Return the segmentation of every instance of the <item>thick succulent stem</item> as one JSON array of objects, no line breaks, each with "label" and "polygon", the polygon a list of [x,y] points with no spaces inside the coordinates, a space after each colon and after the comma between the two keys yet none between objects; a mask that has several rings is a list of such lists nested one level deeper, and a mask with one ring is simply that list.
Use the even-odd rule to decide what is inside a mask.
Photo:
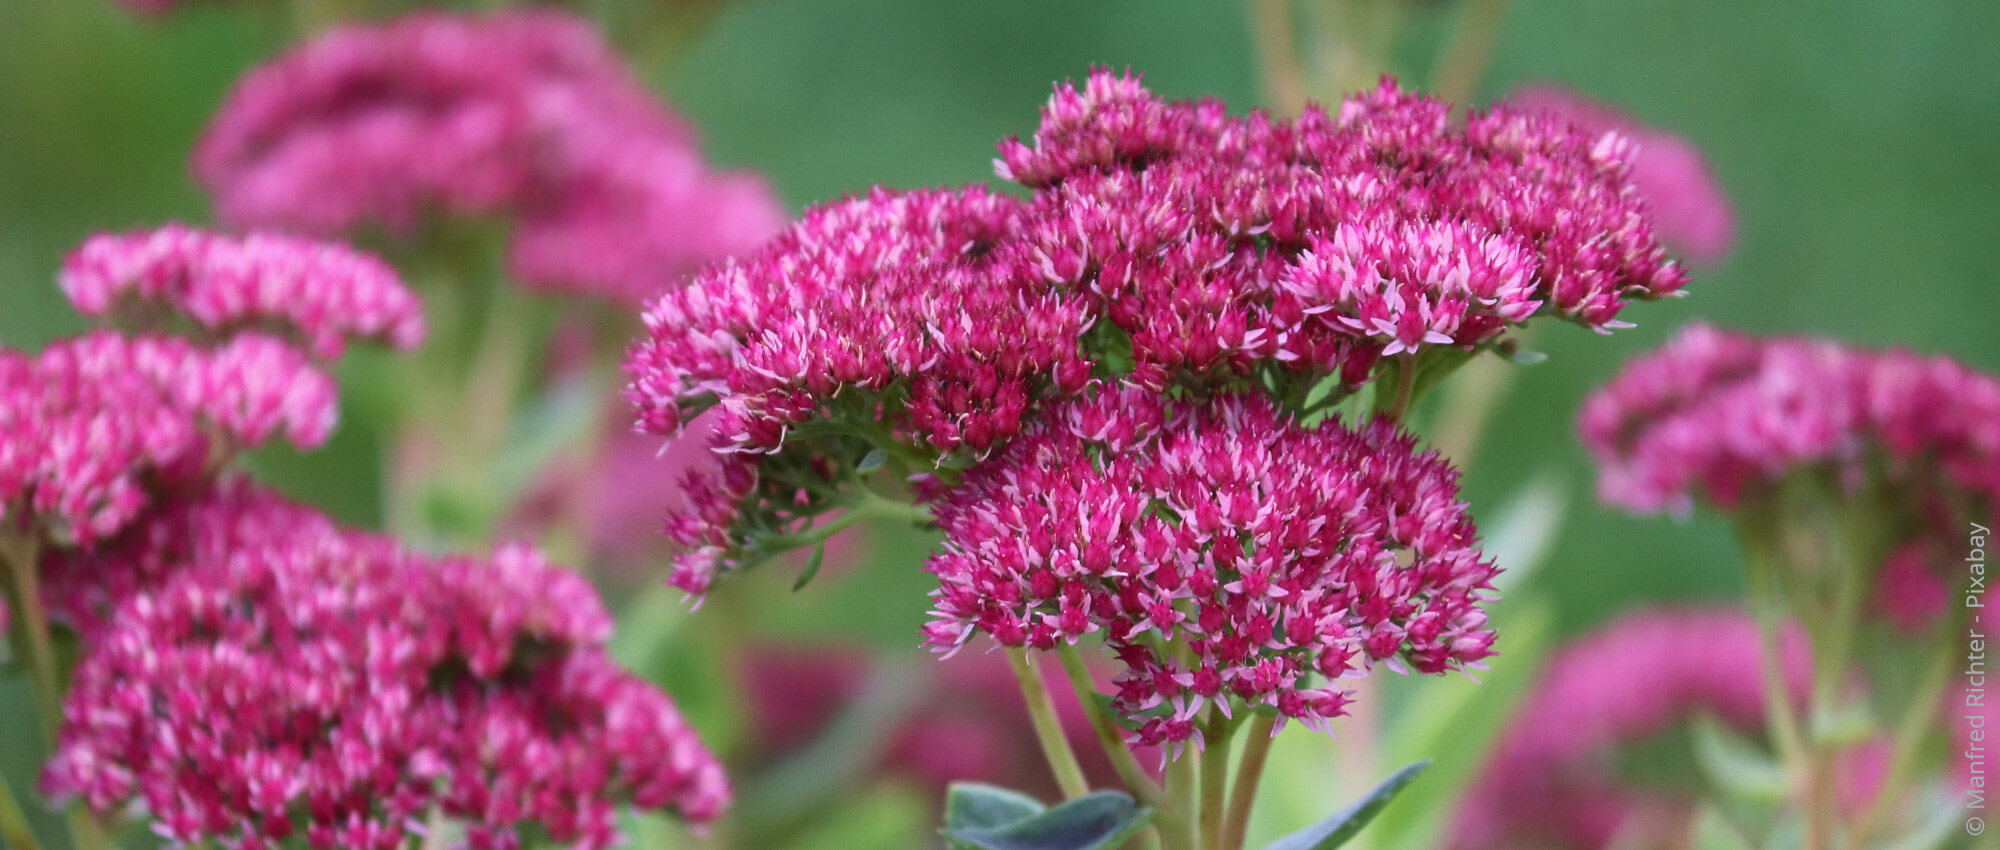
[{"label": "thick succulent stem", "polygon": [[1030,663],[1026,649],[1010,648],[1008,654],[1031,717],[1033,725],[1044,755],[1064,795],[1069,798],[1079,797],[1090,791],[1081,766],[1064,733],[1051,696],[1041,675]]}]

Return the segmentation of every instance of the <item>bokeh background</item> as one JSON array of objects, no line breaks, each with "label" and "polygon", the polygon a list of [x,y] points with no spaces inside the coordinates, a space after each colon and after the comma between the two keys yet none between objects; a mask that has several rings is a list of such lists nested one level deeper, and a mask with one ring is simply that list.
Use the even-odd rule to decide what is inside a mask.
[{"label": "bokeh background", "polygon": [[[1989,0],[1753,2],[1739,0],[1520,0],[1510,8],[1480,99],[1535,81],[1556,83],[1618,105],[1649,123],[1685,135],[1703,150],[1738,212],[1737,248],[1723,265],[1699,269],[1689,297],[1627,311],[1638,327],[1605,339],[1568,327],[1538,338],[1550,359],[1525,371],[1500,410],[1467,486],[1480,517],[1524,510],[1553,531],[1534,574],[1510,590],[1510,606],[1532,600],[1553,634],[1576,633],[1633,604],[1736,594],[1740,562],[1721,522],[1629,518],[1593,505],[1590,469],[1570,425],[1582,396],[1623,362],[1693,319],[1759,331],[1799,332],[1950,354],[1979,369],[2000,372],[2000,299],[1993,294],[2000,246],[2000,5]],[[903,187],[986,180],[995,139],[1032,130],[1051,84],[1099,64],[1140,69],[1153,89],[1172,96],[1214,95],[1246,107],[1261,97],[1247,20],[1240,3],[1146,0],[965,3],[930,0],[751,0],[720,7],[700,35],[637,60],[648,80],[699,127],[713,161],[768,174],[792,209],[879,183]],[[234,78],[282,48],[281,31],[243,4],[204,4],[156,21],[132,17],[105,0],[0,0],[0,342],[28,349],[79,327],[53,283],[60,256],[89,232],[209,218],[184,164],[192,143]],[[901,560],[835,575],[798,597],[773,593],[760,632],[814,639],[829,635],[914,655],[928,577],[911,565],[924,540],[875,540],[862,560]],[[377,518],[374,445],[354,436],[311,458],[267,457],[259,461],[286,489],[363,525]],[[13,777],[32,775],[35,745],[21,693],[0,684],[0,767]],[[1394,70],[1419,83],[1455,12],[1440,2],[1414,19]],[[824,846],[891,846],[925,815],[900,802],[889,826]],[[699,683],[673,687],[700,719]],[[625,619],[681,615],[635,609]]]}]

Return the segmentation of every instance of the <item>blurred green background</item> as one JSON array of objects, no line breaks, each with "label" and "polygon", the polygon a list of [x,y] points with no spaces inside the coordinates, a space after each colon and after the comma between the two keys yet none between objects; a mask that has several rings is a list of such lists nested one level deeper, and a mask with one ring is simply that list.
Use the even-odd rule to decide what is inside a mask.
[{"label": "blurred green background", "polygon": [[[1526,371],[1499,414],[1468,486],[1475,509],[1491,511],[1537,479],[1570,504],[1548,561],[1517,594],[1549,601],[1558,633],[1572,633],[1638,602],[1734,594],[1740,562],[1720,522],[1628,518],[1592,505],[1590,470],[1570,426],[1582,396],[1629,358],[1696,318],[1747,329],[1809,333],[1951,354],[1980,369],[2000,370],[1992,279],[2000,254],[2000,4],[1991,0],[1759,2],[1735,0],[1520,0],[1509,11],[1482,99],[1527,82],[1559,82],[1691,138],[1706,154],[1739,213],[1738,247],[1724,266],[1700,270],[1688,298],[1628,310],[1638,327],[1604,339],[1569,327],[1539,338],[1551,359]],[[936,0],[757,0],[729,5],[696,40],[644,66],[657,88],[694,120],[718,163],[767,173],[793,208],[872,185],[950,184],[987,179],[995,139],[1032,130],[1052,81],[1080,77],[1093,62],[1140,69],[1155,90],[1174,96],[1216,95],[1243,107],[1259,100],[1258,81],[1244,10],[1238,3],[1132,0],[961,3]],[[133,18],[103,0],[0,0],[0,342],[30,349],[77,327],[52,282],[61,254],[91,231],[207,218],[184,162],[194,139],[235,76],[283,47],[279,29],[245,9],[210,3],[158,21]],[[887,579],[904,597],[884,611],[879,588],[837,584],[814,610],[838,611],[859,637],[905,651],[915,647],[925,576],[913,570]],[[328,459],[292,469],[290,488],[360,522],[372,516],[370,464],[341,463],[337,445]],[[1420,84],[1429,51],[1454,21],[1455,3],[1435,3],[1415,18],[1398,72]],[[27,712],[0,711],[0,762],[15,777],[29,772]]]}]

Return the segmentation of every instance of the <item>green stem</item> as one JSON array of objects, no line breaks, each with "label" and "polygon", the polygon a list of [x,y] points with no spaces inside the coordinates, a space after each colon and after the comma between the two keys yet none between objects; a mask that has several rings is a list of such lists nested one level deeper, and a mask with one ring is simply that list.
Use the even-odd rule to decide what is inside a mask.
[{"label": "green stem", "polygon": [[47,617],[39,585],[37,541],[20,533],[0,532],[0,557],[11,580],[20,633],[23,638],[40,728],[46,744],[53,748],[61,721],[61,685]]},{"label": "green stem", "polygon": [[[1169,763],[1165,778],[1165,801],[1156,815],[1155,823],[1160,826],[1163,837],[1168,838],[1168,850],[1201,850],[1200,836],[1195,819],[1195,799],[1198,794],[1196,760],[1191,743],[1183,743],[1183,752]],[[1175,835],[1185,836],[1181,844],[1172,840]],[[1162,744],[1170,749],[1172,744]]]},{"label": "green stem", "polygon": [[1290,0],[1248,0],[1250,23],[1257,50],[1258,63],[1265,90],[1266,104],[1274,114],[1281,116],[1297,115],[1305,106],[1308,99],[1307,86],[1297,48]]},{"label": "green stem", "polygon": [[1746,567],[1752,610],[1760,631],[1761,667],[1764,681],[1768,732],[1781,759],[1798,779],[1805,769],[1806,744],[1793,708],[1783,657],[1782,634],[1785,620],[1782,593],[1778,585],[1776,552],[1765,528],[1751,519],[1739,524],[1739,537],[1746,556]]},{"label": "green stem", "polygon": [[1103,705],[1094,698],[1097,691],[1084,661],[1074,645],[1060,643],[1056,650],[1071,685],[1083,706],[1097,738],[1113,767],[1133,795],[1144,806],[1159,806],[1164,792],[1140,764],[1125,740],[1122,730]]},{"label": "green stem", "polygon": [[41,847],[26,819],[24,812],[9,783],[0,780],[0,838],[7,846],[21,850],[40,850]]},{"label": "green stem", "polygon": [[[52,642],[50,628],[39,585],[38,541],[15,532],[0,532],[0,560],[11,577],[21,643],[25,643],[33,694],[43,736],[51,750],[56,744],[62,717],[63,685]],[[69,807],[67,817],[72,844],[78,850],[98,850],[111,846],[102,828],[80,802]],[[0,803],[0,808],[18,807],[8,790],[8,800]],[[0,813],[0,821],[8,820],[5,813]]]},{"label": "green stem", "polygon": [[1277,715],[1258,714],[1250,723],[1245,734],[1242,756],[1236,772],[1236,783],[1231,793],[1228,810],[1224,823],[1222,850],[1242,850],[1246,842],[1250,816],[1254,805],[1258,787],[1274,738],[1273,733]]},{"label": "green stem", "polygon": [[1076,798],[1088,793],[1088,785],[1079,762],[1062,729],[1052,698],[1040,673],[1031,666],[1025,648],[1009,648],[1008,653],[1044,755],[1063,793],[1069,798]]},{"label": "green stem", "polygon": [[1379,409],[1394,421],[1401,422],[1405,420],[1412,401],[1417,377],[1417,360],[1414,355],[1406,353],[1398,355],[1394,363],[1396,383],[1396,392],[1390,405]]},{"label": "green stem", "polygon": [[1956,648],[1950,638],[1955,631],[1947,627],[1937,636],[1935,654],[1920,678],[1892,740],[1892,753],[1890,766],[1874,799],[1852,833],[1856,846],[1864,846],[1913,778],[1925,744],[1936,726],[1939,700],[1949,682]]},{"label": "green stem", "polygon": [[1202,791],[1199,811],[1200,835],[1203,847],[1218,848],[1223,847],[1225,824],[1225,809],[1229,768],[1229,744],[1235,725],[1217,711],[1211,708],[1200,765]]},{"label": "green stem", "polygon": [[1447,103],[1465,104],[1478,93],[1479,85],[1492,59],[1509,4],[1507,0],[1466,0],[1466,6],[1461,23],[1431,74],[1431,89]]},{"label": "green stem", "polygon": [[864,488],[855,487],[853,504],[838,516],[805,530],[794,533],[770,535],[758,540],[758,548],[769,554],[814,546],[826,541],[845,529],[864,522],[878,520],[917,523],[926,523],[935,519],[925,506],[888,499]]}]

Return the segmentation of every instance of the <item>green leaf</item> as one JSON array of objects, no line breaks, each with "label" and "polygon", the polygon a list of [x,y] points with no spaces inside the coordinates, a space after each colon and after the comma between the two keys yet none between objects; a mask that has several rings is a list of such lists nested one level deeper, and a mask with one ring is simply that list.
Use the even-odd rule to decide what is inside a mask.
[{"label": "green leaf", "polygon": [[[1436,755],[1423,783],[1406,791],[1404,803],[1381,814],[1370,829],[1375,846],[1405,850],[1428,850],[1443,843],[1437,833],[1443,827],[1435,813],[1445,811],[1474,781],[1516,706],[1528,692],[1556,638],[1555,608],[1545,600],[1520,592],[1493,604],[1491,614],[1493,627],[1500,636],[1501,662],[1480,673],[1477,681],[1465,676],[1411,678],[1403,681],[1410,689],[1405,707],[1383,733],[1384,764],[1403,764]],[[1300,812],[1294,803],[1290,823],[1302,822],[1320,811]],[[1508,572],[1518,568],[1516,564],[1507,564]],[[1284,754],[1273,753],[1274,762]]]},{"label": "green leaf", "polygon": [[823,541],[814,548],[805,567],[792,587],[793,592],[801,590],[817,575],[823,565],[825,554],[825,545]]},{"label": "green leaf", "polygon": [[994,829],[1010,826],[1046,811],[1046,806],[1026,794],[998,786],[973,782],[953,782],[948,789],[945,813],[945,824],[948,829]]},{"label": "green leaf", "polygon": [[1725,726],[1711,715],[1703,714],[1696,717],[1691,725],[1694,755],[1705,776],[1728,797],[1763,802],[1775,802],[1783,799],[1790,788],[1785,768],[1755,743]]},{"label": "green leaf", "polygon": [[856,467],[857,472],[865,473],[873,471],[882,467],[888,458],[888,451],[877,447],[866,454]]},{"label": "green leaf", "polygon": [[1112,791],[1099,791],[1073,799],[1029,817],[999,827],[947,827],[945,834],[954,846],[982,850],[1108,850],[1119,847],[1148,823],[1153,813],[1151,809],[1139,807],[1129,795]]},{"label": "green leaf", "polygon": [[1411,782],[1429,766],[1429,761],[1420,761],[1405,767],[1379,785],[1363,799],[1317,824],[1283,838],[1268,846],[1265,850],[1333,850],[1345,844],[1364,828]]},{"label": "green leaf", "polygon": [[1699,810],[1691,833],[1693,850],[1755,850],[1753,843],[1730,823],[1720,811],[1712,806],[1704,806]]}]

